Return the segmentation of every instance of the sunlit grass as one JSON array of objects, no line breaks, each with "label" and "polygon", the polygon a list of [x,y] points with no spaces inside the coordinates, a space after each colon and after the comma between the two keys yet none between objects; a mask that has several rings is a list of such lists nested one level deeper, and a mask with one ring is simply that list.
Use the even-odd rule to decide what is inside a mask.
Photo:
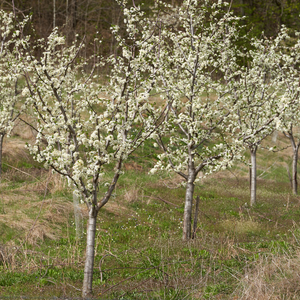
[{"label": "sunlit grass", "polygon": [[[196,238],[189,242],[181,241],[185,191],[181,177],[161,172],[150,176],[148,172],[156,160],[158,150],[153,147],[153,141],[148,141],[124,166],[124,173],[121,177],[110,201],[98,214],[95,251],[94,294],[95,299],[212,299],[264,299],[272,294],[285,299],[295,299],[300,296],[295,284],[300,263],[300,231],[298,227],[300,216],[300,203],[297,196],[292,195],[285,164],[290,162],[290,152],[276,153],[258,150],[258,204],[252,208],[248,206],[250,194],[248,176],[249,167],[239,162],[232,169],[208,177],[195,185],[195,196],[201,197]],[[5,167],[0,187],[0,296],[79,297],[82,282],[85,247],[85,236],[80,240],[76,239],[71,189],[65,180],[35,164],[23,147],[25,138],[17,134],[7,142],[8,149],[15,148],[15,152],[9,151],[5,152],[5,160],[11,167]],[[86,205],[80,204],[81,210],[85,221],[87,216]],[[103,182],[110,177],[112,171],[108,171],[104,177]],[[100,186],[99,197],[106,191]]]}]

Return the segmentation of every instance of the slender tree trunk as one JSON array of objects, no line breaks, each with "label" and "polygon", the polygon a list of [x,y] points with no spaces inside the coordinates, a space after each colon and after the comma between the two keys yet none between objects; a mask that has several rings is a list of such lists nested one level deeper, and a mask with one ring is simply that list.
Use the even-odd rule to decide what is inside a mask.
[{"label": "slender tree trunk", "polygon": [[256,204],[256,185],[257,181],[256,170],[256,158],[257,146],[250,148],[251,158],[251,162],[250,181],[250,205],[252,206]]},{"label": "slender tree trunk", "polygon": [[75,0],[66,0],[66,37],[68,45],[71,45],[75,38],[75,34],[77,22],[77,1]]},{"label": "slender tree trunk", "polygon": [[66,26],[65,24],[66,32],[66,40],[68,44],[69,47],[69,4],[68,0],[66,0]]},{"label": "slender tree trunk", "polygon": [[187,240],[191,239],[191,232],[192,212],[193,197],[194,189],[194,183],[192,182],[188,182],[186,187],[185,204],[184,212],[183,225],[183,240],[187,241]]},{"label": "slender tree trunk", "polygon": [[[111,56],[114,52],[114,36],[112,33],[111,37],[110,50],[110,54]],[[113,25],[117,25],[115,23],[115,10],[113,6],[112,5],[111,21]]]},{"label": "slender tree trunk", "polygon": [[[292,175],[291,177],[289,173],[289,180],[290,178],[293,194],[297,195],[297,171],[298,155],[300,144],[299,140],[297,143],[296,143],[293,131],[293,124],[291,124],[289,131],[283,132],[286,137],[289,138],[290,141],[292,146],[293,152],[292,171]],[[288,165],[287,168],[289,171]]]},{"label": "slender tree trunk", "polygon": [[87,230],[87,239],[86,252],[84,272],[84,276],[82,292],[82,299],[88,299],[92,294],[93,269],[94,265],[95,245],[96,223],[97,215],[100,209],[107,203],[110,198],[112,193],[114,190],[119,177],[123,159],[120,158],[116,166],[115,174],[109,188],[99,203],[97,201],[97,194],[96,189],[94,190],[93,199],[91,204],[89,204],[89,216]]},{"label": "slender tree trunk", "polygon": [[53,0],[53,30],[56,26],[56,0]]},{"label": "slender tree trunk", "polygon": [[244,1],[242,0],[240,0],[240,12],[242,16],[245,16],[244,3]]},{"label": "slender tree trunk", "polygon": [[290,140],[293,151],[292,171],[292,177],[290,174],[288,164],[287,167],[288,173],[292,188],[293,194],[297,195],[297,184],[298,186],[297,179],[297,171],[298,155],[300,144],[299,140],[297,143],[296,143],[293,131],[293,124],[291,124],[289,131],[283,132],[286,137]]},{"label": "slender tree trunk", "polygon": [[2,132],[2,134],[0,134],[0,180],[2,176],[2,159],[3,145],[4,136],[5,136]]},{"label": "slender tree trunk", "polygon": [[77,0],[71,0],[71,9],[72,25],[71,23],[74,33],[73,32],[75,38],[75,31],[77,23]]},{"label": "slender tree trunk", "polygon": [[191,233],[192,213],[193,198],[194,190],[194,182],[196,177],[193,159],[193,157],[190,157],[189,161],[188,172],[188,178],[186,188],[185,200],[185,204],[183,222],[183,240],[186,241],[190,239],[191,239]]},{"label": "slender tree trunk", "polygon": [[298,155],[299,145],[295,146],[297,147],[293,147],[293,154],[292,171],[292,186],[293,194],[297,195],[297,169]]},{"label": "slender tree trunk", "polygon": [[97,214],[98,212],[95,207],[91,207],[89,213],[89,217],[87,229],[87,237],[86,254],[84,272],[84,276],[82,294],[83,299],[87,299],[88,297],[92,295],[92,284],[93,278],[94,256],[95,235],[96,231],[96,224]]}]

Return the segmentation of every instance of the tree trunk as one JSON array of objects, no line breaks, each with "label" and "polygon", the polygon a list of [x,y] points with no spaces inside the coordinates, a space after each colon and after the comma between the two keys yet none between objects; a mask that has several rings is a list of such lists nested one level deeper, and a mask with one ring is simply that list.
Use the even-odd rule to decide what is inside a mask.
[{"label": "tree trunk", "polygon": [[2,173],[2,158],[3,146],[4,134],[2,134],[4,133],[0,134],[0,179],[1,181]]},{"label": "tree trunk", "polygon": [[186,187],[185,204],[183,222],[183,240],[186,241],[190,239],[191,239],[191,232],[192,212],[193,199],[194,189],[195,173],[193,160],[194,159],[190,158],[188,169],[189,167],[189,170],[188,179]]},{"label": "tree trunk", "polygon": [[98,211],[97,211],[95,207],[91,207],[89,213],[89,217],[87,229],[87,237],[86,254],[84,272],[84,276],[82,294],[83,299],[87,299],[88,297],[92,295],[92,284],[93,278],[94,256],[95,235],[96,231],[96,220]]},{"label": "tree trunk", "polygon": [[298,155],[299,145],[295,146],[297,147],[293,147],[293,154],[292,171],[292,186],[293,194],[297,195],[297,169]]},{"label": "tree trunk", "polygon": [[66,22],[65,26],[66,30],[65,34],[66,36],[66,40],[69,47],[69,4],[68,0],[66,0]]},{"label": "tree trunk", "polygon": [[254,147],[250,149],[251,157],[251,163],[250,182],[250,205],[252,206],[256,204],[256,183],[257,179],[256,172],[256,156],[257,146]]},{"label": "tree trunk", "polygon": [[295,137],[293,131],[293,124],[291,124],[290,128],[287,132],[283,132],[286,137],[290,140],[293,151],[292,171],[292,175],[291,177],[289,173],[289,176],[291,183],[293,194],[297,195],[297,171],[298,153],[300,145],[300,144],[299,140],[296,144]]},{"label": "tree trunk", "polygon": [[244,3],[244,1],[242,0],[240,0],[240,12],[242,16],[245,16]]},{"label": "tree trunk", "polygon": [[191,237],[191,228],[192,214],[192,210],[194,187],[194,183],[192,182],[188,182],[187,185],[186,189],[185,202],[184,214],[183,225],[183,240],[189,240]]},{"label": "tree trunk", "polygon": [[77,1],[75,0],[66,0],[66,36],[67,44],[70,45],[71,45],[75,38],[75,34],[77,22]]},{"label": "tree trunk", "polygon": [[53,30],[56,26],[56,0],[53,0]]}]

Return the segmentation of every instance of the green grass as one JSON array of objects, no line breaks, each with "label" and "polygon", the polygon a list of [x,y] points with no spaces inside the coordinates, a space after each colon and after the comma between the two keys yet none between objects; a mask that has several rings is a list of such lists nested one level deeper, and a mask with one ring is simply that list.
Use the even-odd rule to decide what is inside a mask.
[{"label": "green grass", "polygon": [[[139,293],[125,291],[145,280],[151,280],[151,284],[155,286],[153,297],[169,299],[173,297],[184,297],[187,293],[184,286],[175,289],[168,287],[160,288],[161,283],[165,280],[166,273],[188,281],[185,277],[188,269],[188,276],[196,277],[209,275],[208,280],[212,277],[221,281],[227,280],[227,283],[208,284],[200,289],[205,300],[220,294],[229,296],[235,288],[236,283],[224,270],[229,268],[241,273],[246,263],[252,262],[259,257],[259,249],[263,248],[271,253],[279,254],[291,248],[286,240],[275,243],[272,238],[281,232],[280,228],[267,227],[272,233],[267,237],[267,241],[253,242],[253,237],[266,241],[264,219],[257,218],[256,214],[264,214],[265,218],[271,217],[268,213],[272,206],[272,202],[264,202],[252,210],[239,212],[239,207],[244,203],[243,199],[224,193],[218,196],[218,192],[208,184],[204,184],[197,192],[201,194],[200,230],[199,237],[188,245],[182,243],[180,239],[181,233],[180,221],[182,217],[183,209],[182,203],[183,189],[162,192],[158,194],[163,199],[173,201],[180,208],[174,208],[154,198],[145,198],[145,191],[153,194],[160,181],[152,179],[144,190],[144,201],[133,200],[125,204],[126,211],[113,212],[108,208],[103,209],[99,214],[98,231],[96,242],[97,248],[96,265],[103,264],[102,282],[99,273],[95,272],[95,291],[102,291],[105,284],[116,287],[107,292],[107,296],[112,297],[123,294],[127,297],[138,297]],[[76,244],[74,228],[69,220],[69,227],[67,235],[55,241],[47,239],[39,244],[38,249],[39,253],[44,253],[49,258],[39,266],[39,276],[33,277],[27,273],[16,273],[12,289],[10,273],[6,277],[7,284],[2,284],[8,292],[17,291],[17,286],[22,290],[26,282],[37,284],[43,289],[50,285],[62,285],[62,278],[79,288],[81,283],[84,247],[84,242]],[[77,260],[78,269],[60,269],[56,260],[59,255],[60,261],[67,261],[75,247],[81,259]],[[230,250],[226,246],[226,240],[230,238],[233,244],[252,252],[243,258],[228,258]],[[298,210],[287,210],[283,205],[281,209],[277,208],[278,219],[288,225],[285,215],[289,213],[291,219],[295,219],[298,215]],[[264,229],[258,231],[243,229],[250,218]],[[240,230],[227,230],[219,224],[229,220],[233,225],[239,222]],[[122,199],[124,194],[120,185],[112,202],[124,204]],[[126,178],[127,183],[132,176],[131,187],[139,186],[136,178],[132,174]],[[224,185],[228,185],[231,181],[225,180],[219,180],[219,189],[224,189]],[[245,188],[248,182],[242,182],[239,186],[235,187],[237,191]],[[133,278],[122,285],[116,285],[127,278]],[[221,274],[216,277],[217,270],[222,270]],[[146,179],[140,175],[141,183]],[[128,183],[123,189],[128,189]],[[55,266],[49,269],[49,264]]]},{"label": "green grass", "polygon": [[[217,174],[203,180],[195,186],[195,197],[200,196],[200,206],[196,239],[186,242],[181,241],[185,191],[180,177],[164,173],[149,176],[148,171],[155,161],[157,151],[149,140],[125,165],[125,173],[121,176],[113,196],[105,207],[99,211],[95,244],[96,253],[93,284],[94,299],[242,299],[247,292],[254,299],[262,298],[267,295],[258,287],[264,286],[283,299],[299,299],[300,294],[293,284],[297,281],[297,270],[300,266],[300,230],[298,226],[300,219],[300,203],[297,196],[292,195],[284,162],[290,163],[290,156],[258,151],[258,173],[262,178],[258,179],[257,206],[249,208],[249,196],[248,167],[240,163],[236,165],[229,171]],[[20,158],[14,161],[8,155],[6,159],[14,168],[5,168],[0,186],[0,297],[18,296],[35,297],[79,297],[83,276],[85,237],[77,241],[72,204],[72,191],[63,180],[42,169],[27,159]],[[87,213],[84,205],[81,205],[83,213],[86,226]],[[107,178],[113,173],[110,169],[106,174]],[[99,195],[106,190],[100,188]]]}]

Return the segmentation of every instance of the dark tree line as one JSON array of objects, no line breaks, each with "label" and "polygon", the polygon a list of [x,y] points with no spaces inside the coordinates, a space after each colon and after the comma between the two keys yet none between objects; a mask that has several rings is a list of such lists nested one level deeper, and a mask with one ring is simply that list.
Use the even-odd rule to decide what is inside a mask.
[{"label": "dark tree line", "polygon": [[[98,31],[103,41],[101,49],[99,49],[101,54],[112,54],[115,50],[115,42],[111,34],[110,28],[113,23],[122,27],[121,20],[121,9],[114,0],[51,0],[47,1],[41,0],[23,0],[5,1],[1,0],[1,8],[7,9],[11,9],[14,3],[17,13],[32,14],[32,22],[36,33],[38,37],[47,37],[55,25],[59,27],[65,34],[69,41],[73,40],[75,34],[86,37],[88,43],[92,41]],[[245,32],[250,30],[254,36],[260,35],[263,31],[266,36],[272,36],[276,34],[282,24],[293,29],[300,29],[300,2],[297,0],[232,0],[232,8],[236,14],[247,17],[244,21],[245,28]],[[141,5],[145,11],[149,11],[155,0],[146,1],[138,0],[132,1],[132,5]],[[175,5],[180,5],[181,0],[169,0],[169,2]]]},{"label": "dark tree line", "polygon": [[[76,33],[81,38],[85,37],[86,41],[91,46],[81,55],[88,55],[87,51],[96,51],[103,55],[107,55],[115,53],[117,46],[110,29],[113,24],[123,27],[121,15],[122,11],[117,3],[113,0],[5,0],[0,0],[1,9],[10,10],[14,7],[17,14],[32,14],[32,22],[36,37],[47,37],[53,28],[56,26],[65,34],[69,43],[73,40]],[[237,15],[246,17],[242,24],[246,27],[241,31],[245,33],[250,31],[252,36],[260,36],[263,31],[266,36],[275,36],[282,24],[290,28],[300,30],[300,0],[232,0],[231,7]],[[130,5],[141,5],[144,10],[150,12],[155,0],[129,0]],[[93,40],[96,35],[102,39],[102,45],[98,49],[94,49],[93,45]],[[174,5],[179,5],[183,0],[164,0]]]},{"label": "dark tree line", "polygon": [[300,0],[233,0],[232,6],[236,13],[241,16],[245,16],[246,18],[244,22],[246,26],[245,30],[251,30],[253,36],[259,36],[263,31],[266,36],[273,36],[277,34],[280,28],[283,24],[289,28],[293,29],[300,30],[300,20],[299,16],[300,12]]}]

